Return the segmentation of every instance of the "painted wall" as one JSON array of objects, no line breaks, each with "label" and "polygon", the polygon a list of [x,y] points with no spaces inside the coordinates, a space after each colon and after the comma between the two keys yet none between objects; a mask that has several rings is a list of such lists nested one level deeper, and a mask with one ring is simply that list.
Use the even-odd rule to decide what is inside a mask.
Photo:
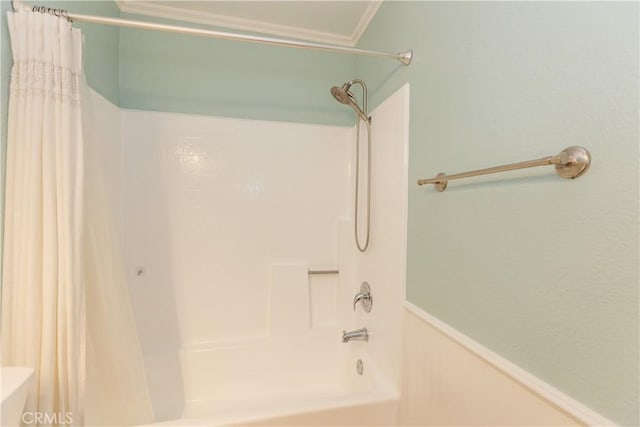
[{"label": "painted wall", "polygon": [[[638,3],[384,2],[358,47],[386,50],[414,48],[416,58],[410,67],[372,59],[358,59],[356,74],[370,85],[374,106],[407,81],[411,84],[411,101],[407,299],[544,380],[615,421],[638,425],[638,321],[638,157]],[[452,182],[444,193],[415,185],[415,180],[444,171],[455,172],[551,155],[570,145],[584,145],[593,153],[593,163],[589,173],[575,181],[563,180],[547,168]]]},{"label": "painted wall", "polygon": [[[348,55],[252,44],[122,28],[120,36],[120,103],[122,107],[156,111],[175,112],[268,120],[343,125],[353,124],[354,120],[352,111],[332,99],[329,88],[352,78],[355,70],[355,59]],[[124,18],[193,26],[197,25],[127,14],[122,14]]]}]

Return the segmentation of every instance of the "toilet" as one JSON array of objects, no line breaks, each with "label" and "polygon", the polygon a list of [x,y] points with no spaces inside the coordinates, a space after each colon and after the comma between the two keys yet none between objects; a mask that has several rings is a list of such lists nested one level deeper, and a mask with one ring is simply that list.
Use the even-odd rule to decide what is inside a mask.
[{"label": "toilet", "polygon": [[0,425],[10,427],[17,427],[21,425],[21,419],[22,415],[29,391],[33,382],[34,372],[33,368],[19,367],[0,367],[1,391],[1,421]]}]

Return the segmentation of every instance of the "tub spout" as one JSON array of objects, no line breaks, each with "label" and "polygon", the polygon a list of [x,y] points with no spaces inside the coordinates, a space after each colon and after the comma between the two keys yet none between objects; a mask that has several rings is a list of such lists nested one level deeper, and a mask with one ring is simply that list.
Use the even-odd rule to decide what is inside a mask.
[{"label": "tub spout", "polygon": [[364,328],[348,332],[344,331],[343,330],[342,343],[346,343],[353,340],[368,341],[369,335],[367,330],[366,327]]}]

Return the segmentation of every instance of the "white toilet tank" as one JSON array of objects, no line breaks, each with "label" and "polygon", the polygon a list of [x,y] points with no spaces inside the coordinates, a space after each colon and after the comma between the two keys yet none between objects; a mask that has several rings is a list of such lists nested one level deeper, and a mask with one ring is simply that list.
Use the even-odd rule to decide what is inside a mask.
[{"label": "white toilet tank", "polygon": [[32,368],[18,367],[0,367],[1,391],[1,426],[14,427],[20,426],[23,411],[33,378],[34,371]]}]

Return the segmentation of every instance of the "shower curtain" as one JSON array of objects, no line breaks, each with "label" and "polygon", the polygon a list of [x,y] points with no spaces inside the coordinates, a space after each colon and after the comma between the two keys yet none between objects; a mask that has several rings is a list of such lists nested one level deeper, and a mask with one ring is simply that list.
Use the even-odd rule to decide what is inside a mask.
[{"label": "shower curtain", "polygon": [[[35,382],[24,411],[42,414],[41,422],[30,425],[131,425],[151,422],[152,416],[142,359],[113,228],[107,214],[109,210],[101,184],[100,160],[96,155],[97,139],[91,135],[88,93],[82,66],[82,33],[64,19],[53,15],[33,12],[19,5],[20,11],[7,14],[14,63],[11,74],[7,147],[4,240],[2,282],[2,366],[30,366],[35,369]],[[30,414],[28,420],[39,419]]]},{"label": "shower curtain", "polygon": [[52,425],[72,419],[74,425],[83,425],[85,318],[84,286],[81,257],[83,188],[83,143],[80,98],[82,67],[82,35],[67,22],[54,16],[23,11],[7,14],[14,61],[11,75],[7,148],[2,298],[2,364],[27,366],[35,368],[35,389],[28,399],[26,412],[48,414]]},{"label": "shower curtain", "polygon": [[115,220],[116,208],[109,203],[109,171],[104,170],[99,145],[119,143],[105,138],[94,124],[103,119],[98,112],[93,110],[91,103],[93,98],[85,84],[86,93],[83,97],[85,151],[84,258],[84,268],[86,281],[87,335],[85,421],[86,425],[117,426],[147,424],[153,420],[153,412],[147,386],[145,370],[132,307],[126,285],[124,266]]}]

